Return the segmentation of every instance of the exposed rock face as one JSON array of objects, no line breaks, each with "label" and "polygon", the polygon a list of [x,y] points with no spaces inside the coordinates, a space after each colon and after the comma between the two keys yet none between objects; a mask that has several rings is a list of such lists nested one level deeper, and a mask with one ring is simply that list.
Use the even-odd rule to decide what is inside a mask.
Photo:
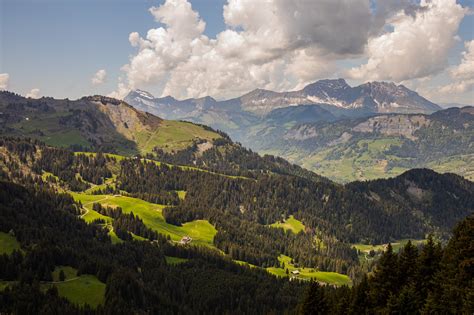
[{"label": "exposed rock face", "polygon": [[390,136],[403,136],[412,140],[416,140],[414,132],[424,126],[429,126],[430,122],[429,118],[423,115],[383,115],[370,118],[363,122],[352,128],[352,131],[366,133],[379,133]]},{"label": "exposed rock face", "polygon": [[318,135],[317,128],[308,126],[302,125],[300,127],[294,128],[287,132],[285,136],[284,137],[285,140],[296,140],[301,141],[317,137]]}]

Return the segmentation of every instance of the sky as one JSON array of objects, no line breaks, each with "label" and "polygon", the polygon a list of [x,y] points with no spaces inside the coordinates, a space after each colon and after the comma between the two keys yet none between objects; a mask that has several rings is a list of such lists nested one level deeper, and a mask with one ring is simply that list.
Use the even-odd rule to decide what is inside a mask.
[{"label": "sky", "polygon": [[209,95],[221,99],[238,96],[257,88],[282,91],[299,89],[316,80],[328,78],[344,78],[352,85],[377,80],[403,84],[435,102],[474,104],[474,0],[165,0],[0,0],[0,89],[9,90],[33,98],[44,96],[75,99],[85,95],[99,94],[122,98],[132,89],[144,89],[157,96],[171,95],[179,99]]}]

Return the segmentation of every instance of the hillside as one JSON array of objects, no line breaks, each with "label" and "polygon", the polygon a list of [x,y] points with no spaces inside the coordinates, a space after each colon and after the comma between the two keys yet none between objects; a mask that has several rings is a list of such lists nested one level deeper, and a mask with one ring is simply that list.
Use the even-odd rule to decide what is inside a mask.
[{"label": "hillside", "polygon": [[[356,252],[350,248],[353,243],[379,244],[406,238],[422,239],[429,233],[434,233],[440,238],[446,238],[455,223],[472,212],[474,206],[473,183],[452,174],[441,175],[428,170],[412,170],[394,179],[369,182],[355,182],[345,186],[335,184],[273,160],[253,156],[254,163],[229,170],[230,175],[217,169],[213,170],[191,166],[183,166],[157,160],[129,158],[116,155],[74,153],[66,150],[47,147],[38,142],[4,139],[0,148],[2,172],[7,180],[23,183],[26,173],[61,191],[67,191],[84,206],[83,219],[89,222],[99,219],[109,226],[115,224],[115,214],[106,208],[120,206],[123,214],[136,213],[147,227],[176,241],[188,234],[198,243],[218,248],[235,259],[263,267],[279,266],[278,256],[284,254],[307,267],[318,267],[325,271],[346,272],[350,269],[357,270],[359,264]],[[282,220],[298,220],[304,227],[303,233],[285,233],[276,223]],[[247,151],[233,147],[234,162],[228,161],[230,165],[246,157]],[[206,163],[214,161],[224,170],[227,164],[220,164],[210,155]],[[214,148],[218,153],[230,145],[222,144]],[[94,203],[100,203],[105,209],[95,208]]]},{"label": "hillside", "polygon": [[[37,302],[28,306],[32,309],[43,303],[72,312],[74,302],[110,312],[159,308],[174,312],[229,310],[238,308],[239,312],[280,313],[295,309],[305,282],[311,279],[336,286],[347,285],[358,281],[364,273],[373,270],[378,251],[369,259],[360,252],[361,246],[384,247],[387,242],[401,243],[408,239],[424,240],[429,232],[441,239],[449,239],[451,227],[474,211],[474,184],[453,174],[442,175],[429,170],[413,170],[393,179],[339,185],[273,156],[262,157],[236,144],[223,134],[213,142],[213,146],[202,152],[197,143],[177,152],[155,149],[144,158],[93,152],[75,152],[62,148],[48,146],[38,140],[4,137],[0,139],[0,234],[9,247],[8,255],[0,256],[0,298],[10,302],[0,305],[2,310],[16,310],[14,300],[24,295]],[[41,285],[30,287],[25,280],[32,275]],[[58,280],[61,272],[65,273],[65,281]],[[167,291],[162,301],[155,299]],[[253,306],[257,298],[261,306]]]},{"label": "hillside", "polygon": [[76,101],[42,98],[37,100],[24,98],[9,92],[0,92],[0,130],[2,135],[23,136],[39,139],[50,145],[65,147],[71,147],[77,150],[101,150],[109,152],[115,152],[129,155],[150,153],[156,147],[167,151],[180,150],[191,146],[196,142],[208,142],[211,146],[213,140],[220,138],[218,134],[207,129],[190,123],[164,120],[148,113],[142,112],[123,102],[114,99],[101,96],[84,97]]},{"label": "hillside", "polygon": [[380,115],[367,118],[350,119],[304,123],[278,130],[272,129],[272,123],[265,126],[266,137],[255,137],[257,151],[278,155],[334,180],[345,182],[396,176],[409,169],[419,167],[427,167],[442,172],[454,172],[467,178],[474,180],[474,109],[470,107],[441,110],[431,115],[411,114],[407,115],[401,114]]}]

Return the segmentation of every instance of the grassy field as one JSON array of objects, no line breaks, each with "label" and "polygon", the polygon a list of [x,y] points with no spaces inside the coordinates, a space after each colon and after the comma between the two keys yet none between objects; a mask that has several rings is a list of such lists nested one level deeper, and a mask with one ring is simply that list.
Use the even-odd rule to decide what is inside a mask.
[{"label": "grassy field", "polygon": [[[353,244],[353,247],[361,251],[362,252],[368,253],[372,250],[376,251],[374,252],[380,251],[384,251],[386,247],[389,244],[382,244],[372,245],[368,244],[356,243],[357,244]],[[398,252],[409,240],[410,239],[402,239],[391,243],[394,252]],[[411,240],[412,244],[416,246],[424,243],[427,240],[421,239],[417,240]]]},{"label": "grassy field", "polygon": [[210,141],[221,137],[216,132],[209,131],[200,126],[191,123],[179,121],[164,120],[155,131],[140,131],[135,136],[139,151],[142,153],[151,153],[154,147],[159,147],[166,151],[175,151],[184,149],[193,144],[193,140],[198,139],[204,139]]},{"label": "grassy field", "polygon": [[298,268],[291,264],[291,258],[284,255],[280,255],[278,259],[280,261],[281,267],[270,267],[265,269],[270,273],[280,277],[289,277],[286,273],[286,269],[288,269],[290,275],[293,270],[297,270],[301,273],[296,278],[306,280],[314,279],[323,282],[339,286],[342,285],[351,285],[351,281],[349,277],[345,275],[334,272],[318,271],[312,268]]},{"label": "grassy field", "polygon": [[170,265],[175,265],[183,263],[188,261],[188,259],[184,258],[168,256],[165,256],[166,263]]},{"label": "grassy field", "polygon": [[460,155],[448,157],[442,160],[436,162],[432,162],[427,165],[430,168],[438,172],[442,173],[451,172],[456,173],[474,182],[474,154],[469,154],[467,155]]},{"label": "grassy field", "polygon": [[[71,145],[78,144],[88,148],[91,144],[83,137],[78,129],[72,128],[67,128],[59,124],[59,118],[68,114],[68,112],[53,112],[49,114],[44,114],[40,117],[28,117],[17,123],[12,125],[15,129],[20,130],[22,134],[43,141],[49,145],[63,147],[67,147]],[[36,131],[42,130],[41,135]]]},{"label": "grassy field", "polygon": [[305,227],[303,223],[300,221],[296,219],[295,219],[292,214],[289,218],[282,222],[277,222],[270,225],[271,227],[278,228],[282,228],[286,230],[290,230],[292,232],[296,234],[302,231],[304,231]]},{"label": "grassy field", "polygon": [[98,202],[105,206],[120,207],[123,209],[124,213],[128,213],[132,212],[140,217],[147,226],[163,234],[170,236],[173,241],[179,241],[184,236],[189,236],[193,239],[192,244],[204,245],[209,246],[213,246],[213,239],[217,231],[207,220],[197,220],[185,223],[181,226],[177,226],[166,223],[162,213],[164,206],[147,202],[139,199],[123,196],[101,195],[91,195],[76,193],[71,193],[75,200],[81,201],[85,208],[89,208],[89,212],[83,218],[89,222],[92,217],[101,216],[96,212],[91,210],[90,208],[94,202]]},{"label": "grassy field", "polygon": [[[106,285],[100,281],[95,276],[89,275],[85,275],[77,276],[77,271],[73,268],[65,266],[60,266],[55,269],[53,273],[53,282],[41,284],[44,289],[52,285],[57,287],[59,295],[66,298],[74,304],[82,305],[87,304],[94,308],[103,303],[104,302]],[[59,282],[59,273],[61,269],[64,272],[66,277],[64,282]]]},{"label": "grassy field", "polygon": [[186,196],[186,191],[182,190],[178,190],[180,191],[176,191],[180,200],[184,200]]},{"label": "grassy field", "polygon": [[0,232],[0,254],[10,254],[15,250],[20,250],[20,244],[16,239],[15,237],[10,235],[10,234],[2,232]]}]

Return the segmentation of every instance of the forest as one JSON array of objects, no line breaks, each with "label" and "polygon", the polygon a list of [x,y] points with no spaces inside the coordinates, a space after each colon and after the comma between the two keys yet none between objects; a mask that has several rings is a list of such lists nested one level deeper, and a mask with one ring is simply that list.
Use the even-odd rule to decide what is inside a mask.
[{"label": "forest", "polygon": [[390,244],[378,262],[374,272],[365,277],[356,285],[352,287],[335,288],[327,286],[322,286],[316,282],[311,282],[305,293],[300,310],[302,314],[472,314],[474,310],[474,216],[471,215],[457,225],[448,244],[444,247],[430,237],[425,245],[419,248],[408,242],[398,254],[393,252]]},{"label": "forest", "polygon": [[[411,307],[415,313],[442,307],[434,302],[451,293],[449,288],[435,285],[450,264],[450,276],[457,277],[460,271],[472,276],[472,270],[457,270],[451,259],[457,235],[472,226],[472,218],[466,219],[452,234],[451,229],[474,209],[473,183],[453,174],[440,174],[424,169],[410,171],[396,178],[339,185],[273,158],[256,156],[254,164],[213,167],[200,167],[168,158],[164,161],[153,155],[128,157],[104,153],[83,153],[48,146],[37,140],[0,137],[0,232],[10,235],[20,243],[20,249],[0,256],[0,284],[5,283],[5,289],[0,292],[1,313],[47,313],[53,309],[71,313],[131,313],[135,312],[164,313],[319,313],[387,313]],[[177,228],[195,220],[207,220],[217,231],[210,246],[180,245],[161,232],[146,225],[146,217],[95,201],[88,206],[99,217],[86,223],[83,219],[85,205],[73,198],[74,192],[81,194],[130,197],[160,205],[165,222]],[[71,303],[51,284],[56,278],[55,273],[65,267],[73,268],[78,276],[93,276],[106,287],[103,302],[95,308]],[[264,269],[281,267],[281,255],[289,256],[293,265],[350,275],[352,286],[337,286],[297,278],[293,281],[272,275]],[[427,238],[426,246],[418,248],[409,243],[398,253],[389,246],[377,262],[362,263],[354,243],[377,244],[405,238]],[[291,216],[302,223],[303,229],[297,233],[271,226]],[[230,160],[237,161],[252,152],[244,149]],[[470,298],[461,292],[454,297],[463,301]],[[413,291],[420,295],[413,300],[406,301]],[[460,308],[469,310],[470,304],[462,302]],[[452,236],[447,246],[442,246]]]}]

